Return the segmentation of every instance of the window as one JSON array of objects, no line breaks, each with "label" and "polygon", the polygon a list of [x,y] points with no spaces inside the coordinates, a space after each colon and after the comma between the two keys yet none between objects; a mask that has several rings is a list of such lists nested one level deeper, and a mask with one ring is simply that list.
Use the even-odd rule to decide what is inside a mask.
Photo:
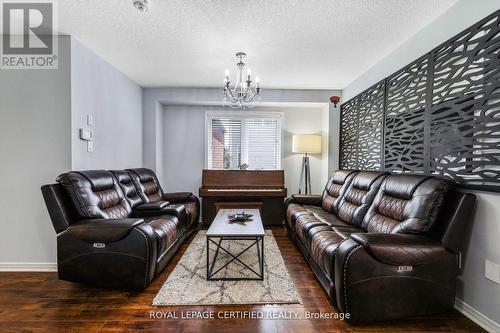
[{"label": "window", "polygon": [[237,114],[231,112],[207,113],[207,165],[209,169],[239,169],[242,164],[248,164],[248,169],[253,170],[276,170],[281,168],[281,125],[282,113],[250,113],[245,111]]}]

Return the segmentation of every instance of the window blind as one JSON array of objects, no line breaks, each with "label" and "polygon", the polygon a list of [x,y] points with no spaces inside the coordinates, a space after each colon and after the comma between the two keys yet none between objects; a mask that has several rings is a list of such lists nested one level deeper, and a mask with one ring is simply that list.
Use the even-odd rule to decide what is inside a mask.
[{"label": "window blind", "polygon": [[280,119],[274,118],[265,118],[249,117],[247,115],[239,117],[237,116],[227,118],[223,117],[212,117],[208,123],[209,144],[208,151],[208,167],[212,169],[237,169],[244,163],[248,164],[248,168],[252,170],[275,170],[281,168],[281,126]]}]

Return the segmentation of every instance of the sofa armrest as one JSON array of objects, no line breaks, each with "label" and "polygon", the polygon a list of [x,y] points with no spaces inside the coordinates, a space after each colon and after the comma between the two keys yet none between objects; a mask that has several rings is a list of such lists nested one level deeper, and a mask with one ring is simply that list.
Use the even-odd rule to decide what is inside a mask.
[{"label": "sofa armrest", "polygon": [[57,253],[58,273],[59,279],[104,287],[122,287],[138,289],[144,289],[154,278],[157,256],[157,237],[152,227],[139,218],[126,218],[124,219],[102,219],[84,220],[74,223],[65,231],[57,234]]},{"label": "sofa armrest", "polygon": [[181,204],[171,204],[161,210],[164,214],[177,217],[180,223],[180,227],[185,228],[187,228],[189,222],[188,219],[188,213],[185,206]]},{"label": "sofa armrest", "polygon": [[293,194],[292,197],[295,203],[302,205],[306,205],[321,206],[322,202],[322,196],[320,195],[309,195],[297,194]]},{"label": "sofa armrest", "polygon": [[141,218],[160,217],[166,215],[174,216],[178,218],[181,226],[187,226],[188,222],[188,214],[186,209],[184,205],[180,204],[169,204],[160,209],[142,210],[135,209],[132,213],[132,217]]},{"label": "sofa armrest", "polygon": [[170,193],[164,193],[163,198],[163,199],[168,201],[172,203],[181,203],[189,200],[190,197],[193,196],[192,192],[172,192]]},{"label": "sofa armrest", "polygon": [[126,237],[131,231],[133,229],[145,221],[141,218],[125,218],[123,219],[87,219],[78,221],[71,224],[67,230],[68,235],[87,242],[97,242],[108,243],[120,240]]},{"label": "sofa armrest", "polygon": [[144,203],[139,205],[134,208],[135,211],[141,211],[158,210],[162,209],[168,206],[170,202],[166,201],[154,201],[156,202],[152,202]]},{"label": "sofa armrest", "polygon": [[[452,252],[448,251],[440,244],[424,236],[407,234],[392,234],[361,233],[353,234],[338,246],[334,264],[335,294],[337,305],[341,311],[350,313],[352,321],[363,321],[384,320],[414,316],[423,316],[433,314],[453,307],[456,289],[456,279],[458,272],[456,257]],[[370,302],[366,300],[366,295],[370,295]]]},{"label": "sofa armrest", "polygon": [[357,243],[363,246],[369,254],[379,261],[388,264],[398,266],[411,266],[427,264],[442,260],[443,255],[448,256],[446,249],[442,244],[426,236],[413,234],[396,234],[374,233],[357,233],[350,236]]}]

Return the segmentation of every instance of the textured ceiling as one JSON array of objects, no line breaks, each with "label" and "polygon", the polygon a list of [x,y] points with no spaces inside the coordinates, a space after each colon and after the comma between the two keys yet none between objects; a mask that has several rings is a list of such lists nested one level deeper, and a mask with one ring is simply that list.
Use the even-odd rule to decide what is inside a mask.
[{"label": "textured ceiling", "polygon": [[236,51],[247,51],[247,64],[261,79],[263,88],[331,89],[344,87],[407,39],[449,8],[457,0],[224,0],[153,0],[150,12],[142,13],[133,7],[132,0],[59,0],[59,30],[63,33],[70,34],[143,87],[174,86],[216,87],[222,85],[224,72],[227,67],[234,73],[236,59],[234,55]]}]

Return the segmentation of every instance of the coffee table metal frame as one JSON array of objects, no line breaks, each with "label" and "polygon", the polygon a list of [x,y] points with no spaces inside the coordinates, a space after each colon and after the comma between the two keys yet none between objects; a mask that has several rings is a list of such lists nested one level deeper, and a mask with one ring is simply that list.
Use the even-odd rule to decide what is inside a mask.
[{"label": "coffee table metal frame", "polygon": [[[210,236],[206,235],[207,247],[207,280],[264,280],[264,236],[240,236],[242,235]],[[213,277],[219,272],[234,261],[236,261],[254,273],[256,277],[223,277],[219,278]],[[259,272],[257,272],[239,259],[239,257],[253,247],[255,245],[257,248],[257,254],[259,262]],[[239,240],[253,240],[252,243],[235,255],[221,245],[224,240],[230,241]],[[214,272],[215,265],[220,249],[233,258],[219,268]],[[210,244],[212,243],[216,245],[215,253],[211,261],[210,259]]]}]

